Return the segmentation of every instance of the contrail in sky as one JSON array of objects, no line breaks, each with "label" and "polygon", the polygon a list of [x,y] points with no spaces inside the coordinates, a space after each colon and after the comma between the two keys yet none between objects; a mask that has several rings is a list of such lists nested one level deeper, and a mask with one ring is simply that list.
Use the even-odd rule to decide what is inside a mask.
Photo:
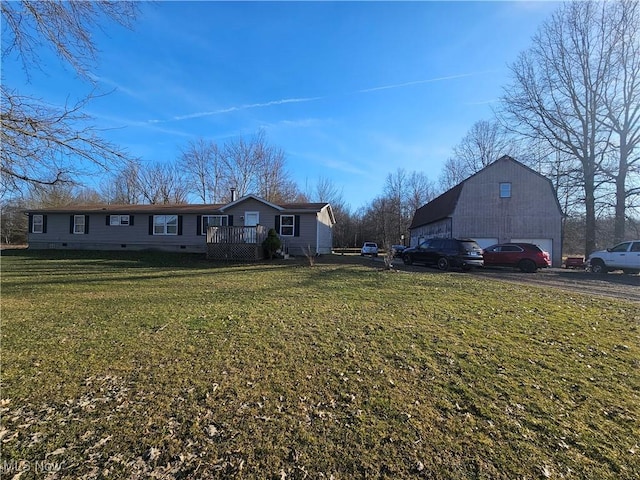
[{"label": "contrail in sky", "polygon": [[469,73],[467,74],[463,74],[441,77],[423,80],[419,80],[397,84],[383,86],[360,90],[356,93],[364,93],[382,90],[398,88],[415,85],[434,82],[454,79],[467,77],[472,76],[477,74],[475,73]]},{"label": "contrail in sky", "polygon": [[[171,120],[176,121],[197,118],[216,115],[237,111],[255,108],[259,108],[290,103],[298,103],[309,102],[325,98],[323,97],[310,97],[304,98],[292,98],[276,100],[262,103],[247,104],[243,105],[230,107],[222,109],[206,112],[201,112],[178,116],[173,117]],[[159,122],[158,120],[153,122]]]},{"label": "contrail in sky", "polygon": [[[316,101],[330,97],[326,95],[324,96],[293,98],[288,98],[260,103],[246,104],[238,106],[234,106],[217,110],[204,112],[200,112],[183,115],[175,116],[168,120],[150,120],[149,123],[163,123],[169,121],[178,121],[204,117],[218,115],[238,111],[256,108],[260,108],[291,103],[302,103]],[[473,76],[478,74],[478,72],[474,73],[461,74],[414,81],[397,84],[375,87],[356,91],[353,93],[365,93],[389,89],[400,88],[415,85],[455,79]]]}]

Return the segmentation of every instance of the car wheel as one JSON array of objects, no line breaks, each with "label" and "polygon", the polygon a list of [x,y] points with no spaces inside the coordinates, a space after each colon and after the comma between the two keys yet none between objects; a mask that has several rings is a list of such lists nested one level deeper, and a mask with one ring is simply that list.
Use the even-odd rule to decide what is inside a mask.
[{"label": "car wheel", "polygon": [[403,258],[403,263],[406,265],[411,265],[413,264],[413,260],[411,256],[412,255],[405,255],[401,258]]},{"label": "car wheel", "polygon": [[440,257],[437,262],[437,266],[439,270],[445,271],[449,270],[450,265],[449,260],[445,257]]},{"label": "car wheel", "polygon": [[605,266],[603,261],[599,259],[596,259],[591,262],[591,269],[592,273],[597,274],[603,274],[607,272],[607,270]]},{"label": "car wheel", "polygon": [[526,259],[528,260],[523,260],[520,262],[518,266],[521,271],[527,273],[532,273],[536,272],[537,268],[536,263],[531,260]]}]

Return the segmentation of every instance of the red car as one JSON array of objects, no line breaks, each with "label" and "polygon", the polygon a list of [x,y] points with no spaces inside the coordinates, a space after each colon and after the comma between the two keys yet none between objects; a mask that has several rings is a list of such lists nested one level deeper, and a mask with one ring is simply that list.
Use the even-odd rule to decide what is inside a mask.
[{"label": "red car", "polygon": [[517,268],[524,272],[532,273],[537,271],[538,268],[546,268],[551,266],[549,253],[542,250],[535,244],[523,243],[505,243],[491,246],[483,250],[484,263],[485,267],[490,266],[512,267]]}]

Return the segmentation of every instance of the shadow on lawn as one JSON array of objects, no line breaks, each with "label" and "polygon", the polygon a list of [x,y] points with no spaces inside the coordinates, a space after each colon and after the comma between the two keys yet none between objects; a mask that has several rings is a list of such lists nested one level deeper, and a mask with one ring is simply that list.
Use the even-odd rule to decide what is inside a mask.
[{"label": "shadow on lawn", "polygon": [[[269,270],[281,268],[310,266],[307,258],[300,256],[285,260],[264,260],[255,262],[219,261],[208,260],[203,253],[190,253],[150,251],[47,250],[11,249],[5,247],[2,251],[2,257],[16,257],[41,263],[26,264],[21,265],[19,270],[21,274],[50,272],[54,273],[87,273],[88,268],[110,269],[131,268],[149,269],[220,270],[231,269],[238,272]],[[343,264],[348,263],[356,264],[362,262],[358,259],[346,261],[333,254],[317,258],[317,265]],[[338,261],[330,257],[338,257]]]}]

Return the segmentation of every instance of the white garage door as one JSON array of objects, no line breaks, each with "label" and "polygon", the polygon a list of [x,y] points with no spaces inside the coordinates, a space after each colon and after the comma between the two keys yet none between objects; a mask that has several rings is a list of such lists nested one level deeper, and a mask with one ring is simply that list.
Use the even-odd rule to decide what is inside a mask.
[{"label": "white garage door", "polygon": [[548,252],[552,260],[553,258],[553,239],[519,238],[515,238],[510,241],[516,243],[531,243],[537,245],[544,251]]},{"label": "white garage door", "polygon": [[474,239],[482,249],[484,249],[492,245],[499,243],[497,238],[474,238]]}]

